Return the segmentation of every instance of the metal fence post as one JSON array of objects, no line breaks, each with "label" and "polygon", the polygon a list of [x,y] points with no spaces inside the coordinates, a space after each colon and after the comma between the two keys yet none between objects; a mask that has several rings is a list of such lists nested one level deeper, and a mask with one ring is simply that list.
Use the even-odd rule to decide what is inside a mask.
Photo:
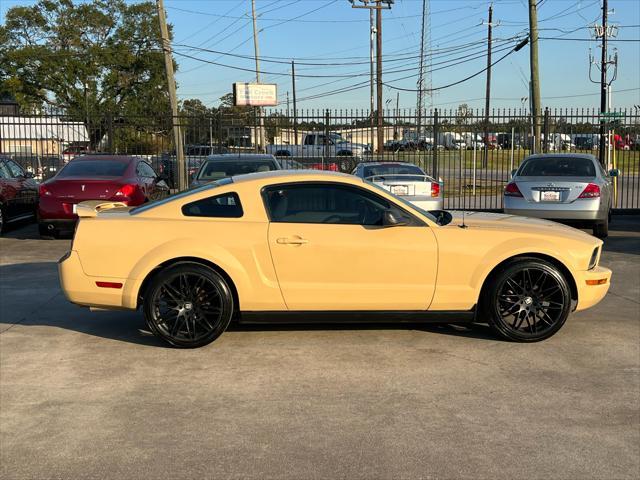
[{"label": "metal fence post", "polygon": [[549,137],[549,110],[547,106],[544,113],[543,136],[544,140],[542,150],[544,153],[548,153]]},{"label": "metal fence post", "polygon": [[114,146],[113,137],[113,117],[111,113],[108,113],[107,118],[107,127],[108,135],[107,146],[108,152],[106,153],[115,153],[114,151],[113,144]]},{"label": "metal fence post", "polygon": [[433,115],[433,141],[432,145],[433,159],[433,175],[434,179],[438,180],[438,169],[438,134],[439,126],[438,109],[436,108]]},{"label": "metal fence post", "polygon": [[328,154],[330,134],[329,126],[330,118],[330,111],[327,109],[325,113],[325,132],[324,143],[322,163],[323,171],[325,164],[325,159],[330,156]]}]

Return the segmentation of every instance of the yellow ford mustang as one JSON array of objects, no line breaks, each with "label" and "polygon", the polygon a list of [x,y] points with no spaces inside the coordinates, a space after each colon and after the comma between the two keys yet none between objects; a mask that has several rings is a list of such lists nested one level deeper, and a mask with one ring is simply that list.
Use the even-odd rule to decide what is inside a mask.
[{"label": "yellow ford mustang", "polygon": [[242,321],[333,320],[346,316],[366,322],[374,319],[452,322],[474,321],[489,323],[498,334],[510,340],[528,342],[548,338],[562,327],[571,310],[589,308],[601,300],[609,288],[611,271],[598,265],[602,242],[576,229],[543,220],[487,213],[469,213],[425,212],[373,184],[351,175],[313,171],[256,173],[225,179],[137,208],[101,201],[82,202],[75,207],[80,219],[71,249],[58,263],[62,288],[70,302],[90,307],[136,309],[142,306],[148,326],[158,336],[177,347],[197,347],[210,343],[224,332],[232,318]]}]

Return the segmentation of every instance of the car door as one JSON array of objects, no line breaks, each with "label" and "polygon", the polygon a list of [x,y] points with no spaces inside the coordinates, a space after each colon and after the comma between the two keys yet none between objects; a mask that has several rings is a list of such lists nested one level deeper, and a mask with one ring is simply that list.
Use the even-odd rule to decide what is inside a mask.
[{"label": "car door", "polygon": [[4,221],[7,221],[20,215],[19,210],[18,183],[4,161],[0,158],[0,202],[3,208]]},{"label": "car door", "polygon": [[6,160],[5,162],[16,188],[15,205],[15,211],[16,215],[26,215],[34,212],[35,205],[37,197],[37,191],[34,180],[27,178],[24,170],[18,164],[11,160]]},{"label": "car door", "polygon": [[[433,296],[437,269],[437,244],[431,228],[405,210],[373,192],[364,188],[331,182],[304,182],[267,187],[262,194],[270,219],[268,238],[271,253],[282,294],[289,310],[299,311],[312,310],[427,310]],[[382,221],[383,212],[390,207],[403,214],[409,223],[405,226],[383,227]]]}]

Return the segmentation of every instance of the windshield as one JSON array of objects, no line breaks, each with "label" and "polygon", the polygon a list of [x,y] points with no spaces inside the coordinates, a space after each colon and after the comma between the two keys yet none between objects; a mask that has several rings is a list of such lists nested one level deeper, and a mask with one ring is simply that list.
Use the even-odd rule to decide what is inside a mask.
[{"label": "windshield", "polygon": [[590,159],[586,158],[570,157],[544,157],[540,158],[532,158],[526,161],[520,168],[517,174],[519,176],[538,176],[561,177],[595,177],[596,173],[594,162]]},{"label": "windshield", "polygon": [[279,169],[271,159],[265,159],[263,160],[216,160],[206,161],[200,170],[198,176],[198,180],[209,181],[217,180],[228,177],[245,174],[259,172],[264,172]]},{"label": "windshield", "polygon": [[128,166],[129,162],[124,162],[116,160],[74,160],[66,165],[58,174],[57,177],[121,177],[124,173]]},{"label": "windshield", "polygon": [[424,181],[425,174],[423,170],[414,165],[383,165],[365,166],[363,169],[363,178],[374,181],[380,181],[386,178],[400,177],[409,181]]},{"label": "windshield", "polygon": [[341,142],[344,141],[340,134],[335,133],[331,133],[329,136],[330,139],[337,143],[337,142]]},{"label": "windshield", "polygon": [[384,192],[388,195],[390,195],[399,203],[406,207],[411,211],[416,211],[424,216],[428,218],[435,223],[439,225],[437,218],[432,214],[424,209],[420,208],[406,200],[401,197],[395,195],[391,193],[380,185],[374,183],[364,179],[364,182]]},{"label": "windshield", "polygon": [[160,200],[146,203],[141,206],[133,208],[128,212],[131,214],[137,214],[171,202],[191,195],[197,193],[229,184],[233,182],[232,178],[225,178],[217,181],[211,182],[204,185],[188,189]]}]

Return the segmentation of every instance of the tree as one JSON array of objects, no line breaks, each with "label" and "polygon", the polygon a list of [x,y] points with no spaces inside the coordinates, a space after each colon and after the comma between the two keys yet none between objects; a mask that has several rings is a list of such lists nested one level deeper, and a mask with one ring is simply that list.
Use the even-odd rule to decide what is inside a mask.
[{"label": "tree", "polygon": [[128,116],[127,124],[133,128],[144,128],[144,121],[134,122],[132,117],[169,112],[169,108],[159,26],[155,5],[151,2],[128,4],[123,0],[94,0],[77,4],[70,0],[38,0],[33,6],[14,6],[6,12],[4,25],[0,26],[0,90],[8,91],[25,107],[32,105],[61,109],[73,119],[85,122],[93,147],[99,143],[107,129],[107,119]]},{"label": "tree", "polygon": [[467,125],[473,117],[473,112],[467,104],[463,103],[458,106],[455,116],[456,116],[455,121],[457,125]]}]

